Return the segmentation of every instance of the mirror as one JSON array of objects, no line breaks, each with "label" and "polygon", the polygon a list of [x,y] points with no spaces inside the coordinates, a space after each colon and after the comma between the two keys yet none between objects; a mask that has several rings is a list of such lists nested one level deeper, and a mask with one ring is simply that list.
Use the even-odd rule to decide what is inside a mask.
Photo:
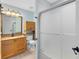
[{"label": "mirror", "polygon": [[22,16],[17,16],[19,17],[15,16],[7,15],[3,13],[1,13],[2,26],[2,32],[1,33],[2,37],[11,36],[22,35]]}]

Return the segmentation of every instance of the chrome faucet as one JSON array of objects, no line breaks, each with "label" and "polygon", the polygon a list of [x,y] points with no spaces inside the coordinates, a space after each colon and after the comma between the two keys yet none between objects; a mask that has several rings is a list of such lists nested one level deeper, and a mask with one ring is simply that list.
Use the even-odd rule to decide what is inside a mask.
[{"label": "chrome faucet", "polygon": [[13,22],[12,27],[12,36],[14,36],[15,30],[15,26],[16,22]]}]

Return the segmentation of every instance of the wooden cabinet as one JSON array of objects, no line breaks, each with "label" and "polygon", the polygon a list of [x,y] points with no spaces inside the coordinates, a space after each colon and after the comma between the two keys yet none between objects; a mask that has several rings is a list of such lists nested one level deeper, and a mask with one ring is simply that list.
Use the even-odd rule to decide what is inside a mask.
[{"label": "wooden cabinet", "polygon": [[5,58],[7,56],[8,58],[9,55],[13,55],[14,51],[15,52],[14,47],[13,43],[14,44],[13,40],[8,40],[10,41],[2,41],[1,45],[3,46],[1,46],[2,50],[1,48],[2,52],[2,58]]},{"label": "wooden cabinet", "polygon": [[1,44],[1,49],[2,47],[1,51],[2,49],[1,53],[2,51],[2,59],[5,59],[17,54],[18,54],[26,50],[27,50],[27,44],[26,37],[19,37],[21,38],[17,38],[9,40],[3,40]]},{"label": "wooden cabinet", "polygon": [[27,48],[26,39],[24,38],[25,39],[19,38],[18,40],[14,40],[16,53],[17,53],[18,50],[19,52],[23,49],[26,49]]}]

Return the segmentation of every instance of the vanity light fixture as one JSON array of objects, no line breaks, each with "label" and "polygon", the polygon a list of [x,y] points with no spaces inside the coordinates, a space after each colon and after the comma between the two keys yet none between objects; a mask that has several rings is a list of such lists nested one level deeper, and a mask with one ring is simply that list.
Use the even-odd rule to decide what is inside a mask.
[{"label": "vanity light fixture", "polygon": [[16,16],[16,14],[13,10],[11,13],[12,16]]},{"label": "vanity light fixture", "polygon": [[4,14],[7,12],[5,11],[0,12],[3,14]]},{"label": "vanity light fixture", "polygon": [[10,11],[7,11],[6,13],[7,15],[11,15]]},{"label": "vanity light fixture", "polygon": [[1,11],[2,14],[9,15],[10,17],[11,13],[9,10],[8,8],[8,10],[2,9],[2,13]]},{"label": "vanity light fixture", "polygon": [[10,16],[11,14],[11,12],[9,10],[8,8],[8,11],[5,13]]},{"label": "vanity light fixture", "polygon": [[10,11],[12,10],[5,8],[7,9],[2,8],[1,10],[3,11],[1,13],[9,16],[13,16],[17,17],[22,16],[19,12],[16,11],[15,13],[15,10]]},{"label": "vanity light fixture", "polygon": [[20,14],[17,10],[16,13],[16,15],[14,16],[19,17],[20,15]]}]

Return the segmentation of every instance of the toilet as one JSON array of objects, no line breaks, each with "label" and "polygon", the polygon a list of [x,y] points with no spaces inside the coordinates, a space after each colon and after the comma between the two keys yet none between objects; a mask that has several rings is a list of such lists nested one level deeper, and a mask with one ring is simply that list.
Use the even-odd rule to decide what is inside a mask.
[{"label": "toilet", "polygon": [[31,35],[27,35],[27,38],[28,48],[33,49],[31,48],[35,48],[36,44],[36,40],[33,40],[33,36]]}]

